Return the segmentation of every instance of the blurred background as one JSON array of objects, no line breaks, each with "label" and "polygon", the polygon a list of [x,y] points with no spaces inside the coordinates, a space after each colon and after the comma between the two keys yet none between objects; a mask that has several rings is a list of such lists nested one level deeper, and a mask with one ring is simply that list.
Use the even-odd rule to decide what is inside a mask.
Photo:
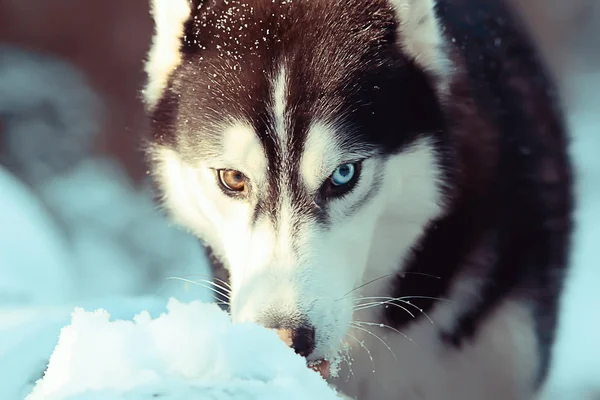
[{"label": "blurred background", "polygon": [[[196,239],[171,225],[158,209],[148,187],[141,149],[148,125],[138,93],[144,84],[143,61],[149,46],[153,27],[146,0],[71,1],[67,0],[0,0],[0,400],[23,400],[45,369],[62,327],[68,324],[74,305],[91,311],[100,307],[108,310],[114,318],[130,319],[145,308],[155,315],[163,311],[167,297],[175,296],[184,301],[195,299],[206,301],[212,299],[200,280],[209,278],[203,250]],[[185,283],[180,278],[198,283]]]},{"label": "blurred background", "polygon": [[[210,295],[201,282],[209,274],[203,250],[195,238],[168,223],[155,204],[150,191],[141,148],[149,126],[138,94],[144,82],[143,63],[153,29],[146,0],[71,1],[67,0],[0,0],[0,399],[21,399],[41,375],[61,326],[67,322],[73,305],[108,308],[114,317],[128,318],[142,309],[160,312],[167,297],[208,300]],[[579,170],[578,193],[594,220],[600,222],[600,165],[600,3],[596,0],[508,0],[526,22],[560,88],[573,138],[572,149]],[[582,253],[598,246],[584,241]]]}]

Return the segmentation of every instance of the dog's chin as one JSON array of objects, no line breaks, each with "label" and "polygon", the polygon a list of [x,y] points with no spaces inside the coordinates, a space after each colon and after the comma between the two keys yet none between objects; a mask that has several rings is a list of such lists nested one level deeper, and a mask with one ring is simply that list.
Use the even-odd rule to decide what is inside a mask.
[{"label": "dog's chin", "polygon": [[328,379],[330,375],[331,371],[331,361],[323,359],[322,359],[317,360],[312,362],[308,361],[307,364],[308,367],[317,372],[325,379]]},{"label": "dog's chin", "polygon": [[317,372],[325,379],[327,379],[331,376],[335,377],[339,368],[347,358],[349,349],[348,344],[341,338],[335,342],[340,344],[337,346],[332,345],[327,351],[317,351],[308,357],[306,363],[309,368]]}]

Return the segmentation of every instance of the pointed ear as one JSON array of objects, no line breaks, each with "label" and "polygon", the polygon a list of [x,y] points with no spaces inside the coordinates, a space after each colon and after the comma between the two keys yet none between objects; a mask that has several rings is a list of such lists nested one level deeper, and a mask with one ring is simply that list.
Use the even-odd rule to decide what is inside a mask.
[{"label": "pointed ear", "polygon": [[191,14],[190,0],[151,0],[151,12],[155,26],[151,45],[145,65],[145,70],[147,74],[147,82],[143,92],[143,99],[148,109],[152,109],[159,100],[167,86],[170,75],[181,61],[182,38],[184,33],[185,25]]},{"label": "pointed ear", "polygon": [[396,12],[399,23],[399,36],[400,44],[405,52],[416,61],[417,64],[422,68],[439,76],[445,75],[449,72],[450,64],[446,51],[446,42],[441,29],[436,11],[436,7],[435,0],[390,0]]}]

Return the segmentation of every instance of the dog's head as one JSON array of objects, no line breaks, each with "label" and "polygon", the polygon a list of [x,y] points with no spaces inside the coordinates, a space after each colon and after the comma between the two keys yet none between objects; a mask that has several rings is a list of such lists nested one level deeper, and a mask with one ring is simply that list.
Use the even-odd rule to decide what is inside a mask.
[{"label": "dog's head", "polygon": [[330,358],[337,352],[352,320],[354,300],[362,284],[402,268],[402,261],[428,222],[441,212],[441,150],[438,133],[444,130],[440,104],[448,66],[432,0],[219,0],[193,1],[153,0],[156,33],[147,65],[149,79],[144,96],[153,121],[153,140],[150,148],[153,170],[166,207],[176,220],[205,240],[231,273],[231,309],[234,320],[257,322],[272,328],[291,330],[292,346],[309,360]]}]

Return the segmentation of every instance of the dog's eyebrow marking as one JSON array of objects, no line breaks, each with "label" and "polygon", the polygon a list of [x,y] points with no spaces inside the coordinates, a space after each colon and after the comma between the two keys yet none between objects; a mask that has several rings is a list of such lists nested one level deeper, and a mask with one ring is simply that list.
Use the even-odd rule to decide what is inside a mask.
[{"label": "dog's eyebrow marking", "polygon": [[300,163],[300,173],[305,184],[309,191],[316,191],[320,186],[339,165],[346,162],[354,162],[378,154],[373,148],[367,145],[348,142],[345,143],[341,138],[339,131],[340,127],[322,121],[318,121],[311,124],[308,130]]},{"label": "dog's eyebrow marking", "polygon": [[223,164],[219,168],[227,168],[238,169],[252,179],[261,181],[265,179],[267,163],[265,152],[262,144],[252,127],[248,124],[241,122],[236,123],[224,129],[221,143],[222,149],[218,162]]},{"label": "dog's eyebrow marking", "polygon": [[315,123],[308,130],[301,161],[300,170],[303,180],[309,191],[316,191],[321,185],[325,179],[329,176],[342,160],[340,158],[340,147],[337,142],[335,129],[323,123]]}]

